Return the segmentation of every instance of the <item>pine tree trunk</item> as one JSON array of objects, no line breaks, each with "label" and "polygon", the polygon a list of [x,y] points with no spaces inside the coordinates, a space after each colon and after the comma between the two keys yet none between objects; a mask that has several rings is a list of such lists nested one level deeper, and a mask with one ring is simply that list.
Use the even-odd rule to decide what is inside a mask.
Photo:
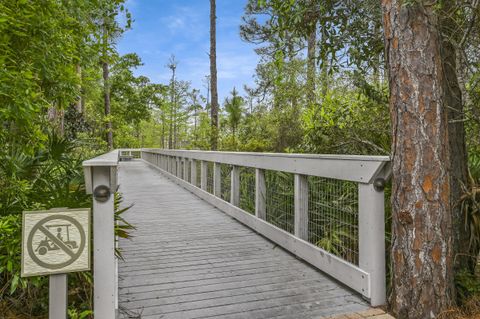
[{"label": "pine tree trunk", "polygon": [[397,318],[434,318],[454,302],[452,211],[450,184],[450,158],[447,111],[446,106],[448,99],[445,89],[447,81],[442,63],[438,13],[433,5],[414,4],[404,5],[402,0],[382,0],[384,19],[385,41],[389,72],[391,120],[393,133],[392,146],[393,156],[392,223],[392,256],[393,272],[391,301],[392,309]]},{"label": "pine tree trunk", "polygon": [[103,73],[104,89],[104,109],[105,115],[108,119],[106,123],[106,140],[109,150],[113,150],[113,138],[112,123],[109,118],[111,113],[110,96],[109,72],[109,66],[107,62],[102,62]]},{"label": "pine tree trunk", "polygon": [[216,0],[210,0],[210,79],[211,83],[210,87],[211,91],[211,150],[217,150],[218,138],[218,103],[217,80],[216,51]]},{"label": "pine tree trunk", "polygon": [[169,134],[168,146],[169,150],[174,148],[173,142],[174,120],[175,98],[175,68],[172,68],[172,74],[171,95],[171,100],[170,113]]},{"label": "pine tree trunk", "polygon": [[176,95],[174,92],[174,105],[173,124],[173,148],[176,149],[178,148],[178,144],[177,135],[178,131],[177,124],[177,106],[176,99]]},{"label": "pine tree trunk", "polygon": [[232,128],[233,142],[234,150],[237,150],[236,143],[236,126],[233,126]]},{"label": "pine tree trunk", "polygon": [[309,35],[307,42],[307,96],[309,104],[316,104],[315,91],[315,78],[316,74],[315,70],[316,60],[316,22]]}]

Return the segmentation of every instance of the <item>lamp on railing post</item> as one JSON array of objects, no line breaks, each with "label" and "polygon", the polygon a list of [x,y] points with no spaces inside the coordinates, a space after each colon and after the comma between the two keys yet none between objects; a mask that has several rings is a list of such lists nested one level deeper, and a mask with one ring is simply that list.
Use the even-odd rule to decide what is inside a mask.
[{"label": "lamp on railing post", "polygon": [[386,304],[386,276],[385,253],[385,220],[384,197],[384,189],[386,181],[390,173],[390,164],[386,164],[382,170],[367,183],[358,183],[358,195],[359,201],[358,205],[359,211],[359,267],[367,271],[370,277],[370,302],[373,307]]},{"label": "lamp on railing post", "polygon": [[93,195],[93,245],[94,251],[93,255],[94,307],[94,314],[95,318],[115,319],[116,313],[116,308],[118,307],[117,292],[117,267],[115,255],[114,210],[114,193],[116,189],[117,179],[118,151],[114,151],[100,157],[83,162],[85,178],[85,185],[87,193]]}]

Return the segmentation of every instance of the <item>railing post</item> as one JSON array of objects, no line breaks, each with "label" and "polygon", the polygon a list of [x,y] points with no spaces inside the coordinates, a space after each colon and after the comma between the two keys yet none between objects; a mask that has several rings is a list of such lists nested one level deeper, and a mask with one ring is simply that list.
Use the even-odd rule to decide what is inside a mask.
[{"label": "railing post", "polygon": [[232,168],[231,173],[231,194],[230,203],[235,206],[239,206],[240,194],[240,167],[234,165]]},{"label": "railing post", "polygon": [[257,217],[264,220],[266,219],[266,190],[265,175],[265,171],[262,169],[258,169],[257,167],[256,171],[255,188],[255,213],[256,217]]},{"label": "railing post", "polygon": [[205,161],[201,161],[201,189],[205,191],[207,191],[207,177],[208,163]]},{"label": "railing post", "polygon": [[213,194],[218,197],[221,197],[221,164],[216,162],[214,162],[213,173]]},{"label": "railing post", "polygon": [[116,176],[112,179],[111,175],[116,174],[116,167],[104,166],[95,166],[91,167],[92,181],[92,190],[94,191],[99,186],[105,185],[110,189],[111,195],[106,201],[101,201],[97,199],[93,198],[93,231],[94,263],[93,267],[94,285],[94,314],[95,318],[115,319],[116,289],[115,257],[114,252],[115,243],[114,230],[114,199],[115,185],[112,185],[112,180],[116,180]]},{"label": "railing post", "polygon": [[294,179],[294,234],[299,238],[308,241],[308,221],[309,223],[308,214],[308,183],[307,176],[298,174],[295,174]]},{"label": "railing post", "polygon": [[175,157],[175,161],[176,165],[175,174],[176,177],[180,177],[180,159],[179,157]]},{"label": "railing post", "polygon": [[191,159],[190,165],[191,167],[191,181],[190,181],[192,185],[197,186],[197,163],[195,159]]},{"label": "railing post", "polygon": [[180,157],[178,159],[178,166],[177,173],[178,171],[178,176],[180,179],[184,179],[183,176],[183,159],[184,158]]},{"label": "railing post", "polygon": [[183,161],[183,179],[188,182],[189,178],[188,173],[188,158],[185,158],[184,156]]},{"label": "railing post", "polygon": [[385,230],[384,191],[375,189],[373,184],[366,184],[358,183],[359,209],[359,267],[370,273],[370,302],[372,306],[384,305],[386,301],[385,238],[384,239]]}]

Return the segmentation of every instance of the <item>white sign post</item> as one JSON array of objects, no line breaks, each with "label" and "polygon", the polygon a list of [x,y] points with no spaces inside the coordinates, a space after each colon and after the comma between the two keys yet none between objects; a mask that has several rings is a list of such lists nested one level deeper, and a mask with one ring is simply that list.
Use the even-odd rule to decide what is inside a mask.
[{"label": "white sign post", "polygon": [[67,273],[90,270],[90,209],[62,209],[43,211],[23,212],[22,237],[22,263],[21,267],[22,277],[45,275],[50,275],[49,290],[49,319],[65,319],[67,315]]}]

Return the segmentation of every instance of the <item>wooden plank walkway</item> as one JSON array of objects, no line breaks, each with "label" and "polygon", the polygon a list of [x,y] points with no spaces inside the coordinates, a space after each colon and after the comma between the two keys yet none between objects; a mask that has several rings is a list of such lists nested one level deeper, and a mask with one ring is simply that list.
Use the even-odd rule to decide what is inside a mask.
[{"label": "wooden plank walkway", "polygon": [[154,168],[141,161],[121,162],[119,173],[120,189],[124,197],[124,204],[135,204],[125,215],[126,219],[137,227],[132,240],[121,240],[120,244],[125,260],[119,262],[119,296],[120,318],[221,318],[225,319],[242,318],[320,318],[369,309],[368,305],[360,296],[318,271],[171,181]]}]

